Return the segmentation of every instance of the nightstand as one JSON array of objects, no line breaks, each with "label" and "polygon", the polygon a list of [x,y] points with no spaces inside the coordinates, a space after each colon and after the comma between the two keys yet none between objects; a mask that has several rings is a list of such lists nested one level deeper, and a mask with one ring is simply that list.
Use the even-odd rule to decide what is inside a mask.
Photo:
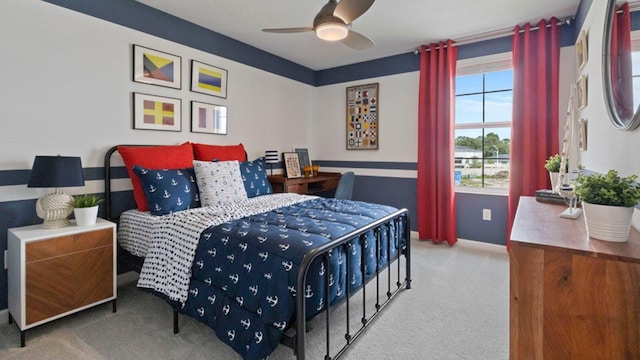
[{"label": "nightstand", "polygon": [[21,346],[25,346],[25,331],[34,327],[102,303],[112,302],[112,311],[116,312],[116,224],[102,219],[97,219],[96,225],[78,227],[73,220],[71,226],[55,229],[42,229],[42,224],[8,229],[8,292],[9,322],[15,321],[21,333]]}]

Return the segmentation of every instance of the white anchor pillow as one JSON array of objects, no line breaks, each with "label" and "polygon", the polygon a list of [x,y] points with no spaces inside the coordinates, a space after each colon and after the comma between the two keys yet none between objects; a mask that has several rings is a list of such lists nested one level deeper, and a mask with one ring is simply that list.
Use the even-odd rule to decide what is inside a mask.
[{"label": "white anchor pillow", "polygon": [[221,204],[238,201],[247,200],[247,195],[242,178],[240,174],[239,161],[227,161],[211,162],[194,160],[193,163],[197,182],[200,193],[200,197],[202,206],[215,206]]},{"label": "white anchor pillow", "polygon": [[200,196],[193,168],[173,169],[174,170],[163,169],[147,169],[137,165],[133,165],[132,169],[141,182],[144,193],[151,215],[164,215],[191,208],[200,207]]}]

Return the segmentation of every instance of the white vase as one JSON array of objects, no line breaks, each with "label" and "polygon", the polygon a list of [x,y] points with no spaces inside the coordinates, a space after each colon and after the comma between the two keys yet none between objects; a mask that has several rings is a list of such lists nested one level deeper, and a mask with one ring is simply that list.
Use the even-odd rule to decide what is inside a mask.
[{"label": "white vase", "polygon": [[94,225],[96,222],[98,210],[99,206],[97,205],[93,207],[81,208],[74,208],[74,214],[76,221],[77,226],[87,226]]},{"label": "white vase", "polygon": [[582,204],[585,217],[585,221],[587,232],[589,237],[601,240],[616,242],[626,242],[628,239],[634,207],[613,206],[592,204],[584,202]]},{"label": "white vase", "polygon": [[559,172],[549,172],[551,184],[551,188],[552,192],[557,194],[559,189],[557,189],[557,185],[559,176]]}]

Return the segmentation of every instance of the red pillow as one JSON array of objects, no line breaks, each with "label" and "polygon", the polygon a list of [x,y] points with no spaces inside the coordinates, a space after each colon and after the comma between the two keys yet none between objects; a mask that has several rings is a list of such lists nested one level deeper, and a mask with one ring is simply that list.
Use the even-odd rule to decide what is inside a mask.
[{"label": "red pillow", "polygon": [[243,144],[241,143],[237,145],[213,145],[192,143],[195,160],[206,161],[211,161],[215,160],[220,161],[226,161],[235,160],[243,162],[247,160],[245,150]]},{"label": "red pillow", "polygon": [[175,146],[118,146],[118,150],[124,162],[133,186],[134,197],[139,211],[148,211],[148,206],[140,181],[131,168],[136,165],[150,169],[169,169],[192,168],[194,159],[192,144],[188,142],[181,145]]}]

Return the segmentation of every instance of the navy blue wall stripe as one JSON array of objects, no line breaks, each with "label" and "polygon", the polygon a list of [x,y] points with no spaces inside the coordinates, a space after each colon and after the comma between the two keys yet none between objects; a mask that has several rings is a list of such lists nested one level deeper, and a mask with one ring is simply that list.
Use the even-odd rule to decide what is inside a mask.
[{"label": "navy blue wall stripe", "polygon": [[352,168],[364,168],[386,170],[417,170],[417,163],[413,162],[375,162],[367,161],[369,162],[357,161],[332,161],[318,160],[313,163],[317,164],[322,167],[329,167]]},{"label": "navy blue wall stripe", "polygon": [[241,63],[311,85],[315,84],[315,71],[223,35],[196,25],[143,4],[132,0],[94,0],[88,1],[66,0],[42,0],[44,1],[134,29]]},{"label": "navy blue wall stripe", "polygon": [[[223,35],[199,26],[132,0],[98,0],[88,1],[66,0],[42,0],[47,2],[150,34],[241,63],[314,86],[321,86],[345,82],[410,72],[419,70],[419,57],[410,52],[373,60],[319,71],[315,71]],[[511,35],[505,37],[459,46],[458,58],[463,59],[511,51]],[[573,24],[561,26],[561,46],[573,46],[577,37],[575,30],[576,26]],[[586,13],[582,14],[583,2],[588,1],[590,7],[590,0],[583,0],[578,11],[582,21]]]}]

